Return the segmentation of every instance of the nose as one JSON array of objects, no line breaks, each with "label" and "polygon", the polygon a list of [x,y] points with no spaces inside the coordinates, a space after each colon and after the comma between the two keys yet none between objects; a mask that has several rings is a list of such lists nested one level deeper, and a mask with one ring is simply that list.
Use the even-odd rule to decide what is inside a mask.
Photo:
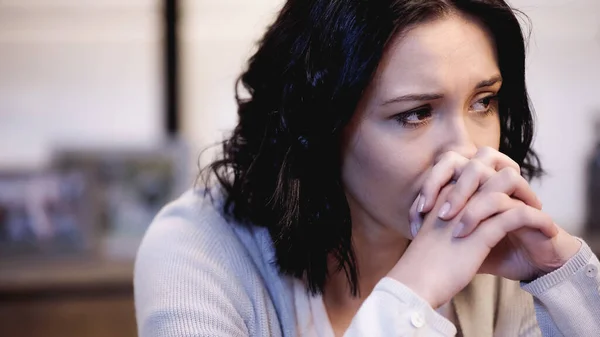
[{"label": "nose", "polygon": [[470,132],[465,121],[465,117],[461,114],[459,115],[455,115],[448,119],[443,125],[444,129],[441,133],[443,134],[442,141],[443,143],[439,155],[445,152],[452,151],[457,153],[469,159],[474,157],[477,151],[477,147],[473,136]]}]

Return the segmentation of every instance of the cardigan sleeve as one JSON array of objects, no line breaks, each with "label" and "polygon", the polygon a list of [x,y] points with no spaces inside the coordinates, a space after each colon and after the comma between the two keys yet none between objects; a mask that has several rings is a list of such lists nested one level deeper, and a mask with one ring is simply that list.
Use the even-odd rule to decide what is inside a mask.
[{"label": "cardigan sleeve", "polygon": [[600,276],[599,271],[600,263],[587,244],[582,241],[582,246],[579,252],[562,267],[527,284],[522,283],[522,289],[534,296],[534,305],[538,324],[543,336],[597,336],[600,332]]},{"label": "cardigan sleeve", "polygon": [[[553,336],[584,337],[597,335],[600,329],[600,263],[587,244],[583,242],[580,251],[563,266],[555,271],[526,284],[522,284],[522,289],[534,296],[535,316],[532,312],[520,321],[519,337],[536,337],[540,335],[547,337]],[[455,336],[456,327],[433,309],[429,304],[401,283],[391,278],[384,278],[377,285],[361,307],[344,336],[349,337],[369,335],[374,337],[387,336]]]},{"label": "cardigan sleeve", "polygon": [[246,316],[253,311],[251,302],[222,252],[227,249],[227,242],[220,239],[218,234],[207,231],[199,232],[192,229],[189,220],[193,215],[181,216],[180,212],[167,211],[159,215],[147,233],[138,252],[135,268],[134,289],[137,324],[139,337],[199,337],[203,336],[226,337],[247,337],[253,334]]},{"label": "cardigan sleeve", "polygon": [[384,277],[376,286],[372,292],[366,299],[353,319],[351,325],[343,336],[348,337],[369,336],[373,337],[394,336],[454,336],[457,331],[455,326],[448,320],[438,313],[423,299],[403,284],[389,277]]}]

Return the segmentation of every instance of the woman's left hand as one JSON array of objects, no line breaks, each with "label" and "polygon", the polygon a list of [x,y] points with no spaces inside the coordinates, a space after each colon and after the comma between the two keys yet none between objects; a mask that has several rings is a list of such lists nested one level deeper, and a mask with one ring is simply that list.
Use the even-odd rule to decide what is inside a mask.
[{"label": "woman's left hand", "polygon": [[[480,223],[497,214],[503,209],[510,211],[497,217],[499,221],[542,221],[554,224],[555,230],[545,233],[532,229],[525,228],[512,232],[493,249],[481,268],[479,272],[497,275],[516,280],[530,280],[559,268],[578,252],[581,242],[553,223],[552,219],[541,210],[541,204],[527,182],[520,174],[519,166],[507,156],[494,149],[485,147],[479,150],[473,158],[466,158],[454,152],[445,153],[428,173],[420,194],[410,211],[411,227],[418,227],[422,214],[429,212],[437,202],[439,191],[446,185],[455,180],[455,186],[437,215],[444,220],[458,219],[454,232],[456,238],[466,237],[473,232]],[[419,228],[413,228],[414,234]]]}]

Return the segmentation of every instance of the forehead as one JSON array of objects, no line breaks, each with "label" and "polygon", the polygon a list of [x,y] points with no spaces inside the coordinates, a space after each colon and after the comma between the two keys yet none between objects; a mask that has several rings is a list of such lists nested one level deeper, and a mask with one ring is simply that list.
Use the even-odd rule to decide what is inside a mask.
[{"label": "forehead", "polygon": [[449,15],[444,17],[416,25],[391,41],[378,68],[374,81],[375,86],[386,88],[402,83],[403,88],[414,86],[422,90],[425,87],[442,90],[457,85],[469,85],[488,78],[498,73],[495,47],[492,37],[483,26],[476,21],[467,17],[456,15]]}]

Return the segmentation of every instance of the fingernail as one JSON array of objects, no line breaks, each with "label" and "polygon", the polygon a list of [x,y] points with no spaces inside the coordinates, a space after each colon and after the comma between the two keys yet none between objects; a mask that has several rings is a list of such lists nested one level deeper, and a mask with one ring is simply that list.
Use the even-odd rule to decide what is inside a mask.
[{"label": "fingernail", "polygon": [[425,205],[425,198],[421,195],[419,195],[419,199],[417,209],[418,212],[421,213],[423,212]]},{"label": "fingernail", "polygon": [[453,236],[456,238],[460,236],[462,232],[465,227],[465,226],[462,222],[457,225],[453,232]]},{"label": "fingernail", "polygon": [[412,222],[411,225],[411,233],[414,239],[416,237],[420,229],[421,225],[419,222]]},{"label": "fingernail", "polygon": [[446,202],[442,207],[439,212],[438,215],[439,218],[443,218],[447,215],[451,208],[451,206],[449,202]]}]

